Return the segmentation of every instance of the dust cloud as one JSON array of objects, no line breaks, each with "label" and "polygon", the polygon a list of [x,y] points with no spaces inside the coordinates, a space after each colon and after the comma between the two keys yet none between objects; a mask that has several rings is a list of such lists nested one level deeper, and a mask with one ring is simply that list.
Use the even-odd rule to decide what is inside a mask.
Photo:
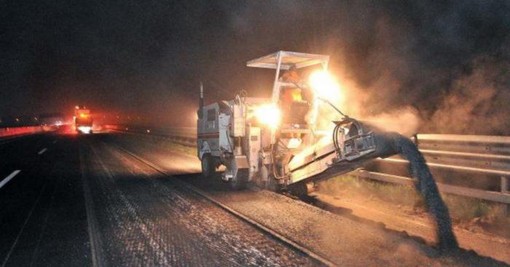
[{"label": "dust cloud", "polygon": [[435,126],[433,130],[438,133],[447,133],[451,131],[474,134],[493,134],[497,135],[510,134],[504,130],[510,128],[510,120],[507,112],[510,98],[510,81],[509,77],[510,63],[500,64],[491,59],[484,58],[479,60],[475,63],[476,67],[472,72],[455,81],[452,86],[449,94],[445,96],[432,116],[431,120]]},{"label": "dust cloud", "polygon": [[[397,132],[405,136],[411,136],[417,133],[423,122],[419,112],[414,106],[405,106],[390,108],[380,112],[372,112],[371,108],[365,105],[365,102],[369,100],[371,96],[369,93],[359,88],[355,82],[346,78],[344,74],[338,74],[341,96],[336,102],[330,102],[336,107],[349,117],[355,118],[379,129],[390,132]],[[341,120],[343,116],[328,105],[319,100],[319,108],[317,120],[318,129],[332,130],[335,121]]]},{"label": "dust cloud", "polygon": [[[360,2],[343,5],[345,12],[337,18],[336,31],[328,36],[325,50],[332,56],[331,71],[341,77],[347,99],[340,108],[353,117],[363,120],[375,121],[382,129],[395,130],[405,135],[410,132],[454,134],[510,135],[510,105],[504,104],[510,101],[510,18],[507,14],[510,10],[508,3],[493,1],[447,1],[442,3],[422,2],[410,2],[402,5],[385,2]],[[393,124],[406,124],[404,128]],[[401,115],[403,110],[406,115],[401,117],[393,115]],[[404,122],[395,122],[400,118]],[[334,10],[333,4],[329,7]]]},{"label": "dust cloud", "polygon": [[363,121],[380,129],[391,132],[397,132],[405,136],[411,136],[417,133],[417,129],[418,130],[421,123],[418,112],[415,108],[407,106],[409,107],[405,107],[393,110],[389,112],[382,113],[376,116],[363,118]]}]

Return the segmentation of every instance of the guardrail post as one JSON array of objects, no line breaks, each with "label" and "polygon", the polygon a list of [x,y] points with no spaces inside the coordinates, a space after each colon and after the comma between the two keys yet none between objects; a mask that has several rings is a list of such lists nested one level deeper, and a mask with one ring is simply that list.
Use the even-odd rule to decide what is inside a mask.
[{"label": "guardrail post", "polygon": [[[509,193],[509,177],[501,176],[501,192],[504,193]],[[504,213],[505,216],[508,216],[510,212],[510,206],[509,204],[505,204]]]}]

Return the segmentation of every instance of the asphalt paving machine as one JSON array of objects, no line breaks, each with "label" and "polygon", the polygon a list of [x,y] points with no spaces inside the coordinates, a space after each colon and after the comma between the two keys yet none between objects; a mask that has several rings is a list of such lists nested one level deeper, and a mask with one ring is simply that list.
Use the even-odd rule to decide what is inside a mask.
[{"label": "asphalt paving machine", "polygon": [[[197,153],[201,163],[203,176],[212,177],[221,166],[221,179],[231,184],[234,189],[243,188],[248,182],[253,181],[272,189],[292,188],[299,193],[306,189],[306,183],[328,178],[332,176],[352,171],[372,159],[392,155],[396,153],[387,143],[384,137],[367,125],[342,113],[334,104],[330,93],[338,90],[327,71],[330,56],[284,51],[278,52],[246,62],[248,67],[275,69],[275,75],[271,98],[253,98],[241,93],[232,100],[215,102],[207,105],[203,105],[203,87],[201,87],[197,126]],[[337,113],[338,119],[325,126],[320,124],[321,113],[326,107]]]}]

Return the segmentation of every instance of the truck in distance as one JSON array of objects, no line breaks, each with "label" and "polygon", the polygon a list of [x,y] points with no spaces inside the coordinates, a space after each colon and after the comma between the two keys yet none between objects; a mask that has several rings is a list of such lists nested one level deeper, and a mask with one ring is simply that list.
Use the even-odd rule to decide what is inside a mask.
[{"label": "truck in distance", "polygon": [[74,112],[74,118],[73,118],[75,131],[80,134],[92,134],[93,132],[93,120],[92,115],[90,109],[87,108],[83,106],[76,106]]}]

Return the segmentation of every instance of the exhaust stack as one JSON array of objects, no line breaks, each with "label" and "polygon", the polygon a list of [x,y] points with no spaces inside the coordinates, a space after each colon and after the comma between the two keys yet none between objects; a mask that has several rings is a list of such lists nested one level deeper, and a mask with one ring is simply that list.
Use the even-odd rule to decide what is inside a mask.
[{"label": "exhaust stack", "polygon": [[199,108],[197,114],[200,119],[202,116],[204,103],[203,88],[203,84],[204,83],[200,82],[200,87],[199,104]]}]

